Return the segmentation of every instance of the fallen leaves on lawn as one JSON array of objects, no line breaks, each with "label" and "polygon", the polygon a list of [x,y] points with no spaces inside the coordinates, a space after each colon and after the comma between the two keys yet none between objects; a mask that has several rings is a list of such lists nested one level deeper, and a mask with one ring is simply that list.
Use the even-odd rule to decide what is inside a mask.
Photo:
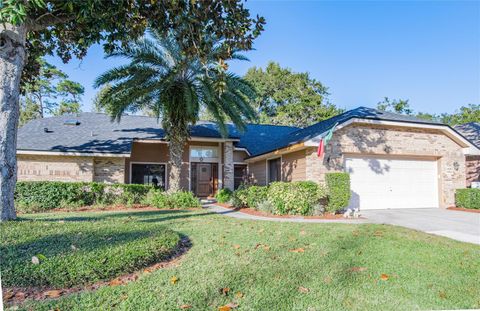
[{"label": "fallen leaves on lawn", "polygon": [[173,275],[170,279],[170,283],[173,285],[177,283],[179,279],[178,277],[174,276]]},{"label": "fallen leaves on lawn", "polygon": [[8,300],[12,298],[15,294],[12,292],[7,292],[3,294],[3,298],[6,300]]},{"label": "fallen leaves on lawn", "polygon": [[300,231],[300,235],[304,236],[305,234],[306,236],[306,232],[307,231],[304,230]]},{"label": "fallen leaves on lawn", "polygon": [[235,298],[239,299],[242,298],[243,298],[244,294],[241,292],[239,291],[235,293]]},{"label": "fallen leaves on lawn", "polygon": [[326,284],[330,284],[332,282],[332,278],[330,276],[326,276],[323,280]]},{"label": "fallen leaves on lawn", "polygon": [[297,248],[295,249],[290,249],[289,252],[297,253],[301,253],[305,252],[304,248]]},{"label": "fallen leaves on lawn", "polygon": [[40,261],[38,257],[36,256],[32,256],[31,262],[36,265],[40,264]]},{"label": "fallen leaves on lawn", "polygon": [[233,246],[235,249],[239,249],[240,247],[240,245],[236,244]]},{"label": "fallen leaves on lawn", "polygon": [[378,230],[376,231],[375,231],[373,235],[377,237],[382,237],[384,232],[379,230]]},{"label": "fallen leaves on lawn", "polygon": [[351,272],[362,272],[367,270],[367,268],[365,267],[353,267],[348,270]]},{"label": "fallen leaves on lawn", "polygon": [[446,293],[444,291],[440,291],[439,294],[439,298],[444,299],[448,298],[447,297]]},{"label": "fallen leaves on lawn", "polygon": [[224,288],[220,288],[219,290],[220,294],[225,295],[223,296],[227,296],[230,290],[230,288],[226,287]]},{"label": "fallen leaves on lawn", "polygon": [[109,283],[110,286],[118,286],[124,284],[123,280],[119,279],[121,278],[118,278],[111,280]]},{"label": "fallen leaves on lawn", "polygon": [[307,293],[311,290],[305,287],[300,286],[299,289],[298,287],[299,292],[303,293]]},{"label": "fallen leaves on lawn", "polygon": [[239,306],[238,305],[238,304],[233,303],[229,303],[229,304],[222,306],[221,306],[217,309],[220,311],[229,311]]},{"label": "fallen leaves on lawn", "polygon": [[256,245],[254,249],[259,249],[257,248],[264,247],[262,248],[266,251],[269,251],[270,249],[270,247],[268,245],[259,243],[257,244]]},{"label": "fallen leaves on lawn", "polygon": [[382,275],[381,273],[380,279],[384,281],[386,281],[390,278],[389,277],[388,275],[383,273]]},{"label": "fallen leaves on lawn", "polygon": [[61,291],[59,290],[52,290],[44,292],[44,295],[49,298],[56,298],[60,297],[61,293]]},{"label": "fallen leaves on lawn", "polygon": [[188,309],[192,308],[192,305],[185,304],[183,305],[182,305],[178,308],[183,309]]}]

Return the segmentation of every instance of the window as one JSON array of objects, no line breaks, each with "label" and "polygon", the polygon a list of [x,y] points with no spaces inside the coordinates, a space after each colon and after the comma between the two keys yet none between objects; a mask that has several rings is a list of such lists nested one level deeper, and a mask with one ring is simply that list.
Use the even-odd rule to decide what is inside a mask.
[{"label": "window", "polygon": [[207,147],[191,147],[190,150],[190,157],[193,158],[218,158],[218,148],[214,147],[210,147],[206,146]]},{"label": "window", "polygon": [[131,183],[136,184],[150,184],[165,190],[166,184],[166,168],[165,164],[148,164],[132,163],[131,170]]},{"label": "window", "polygon": [[239,186],[246,181],[247,175],[247,165],[239,164],[238,165],[234,165],[234,187],[235,191]]},{"label": "window", "polygon": [[275,158],[277,159],[268,160],[267,165],[268,163],[268,181],[269,183],[277,181],[281,181],[281,158]]}]

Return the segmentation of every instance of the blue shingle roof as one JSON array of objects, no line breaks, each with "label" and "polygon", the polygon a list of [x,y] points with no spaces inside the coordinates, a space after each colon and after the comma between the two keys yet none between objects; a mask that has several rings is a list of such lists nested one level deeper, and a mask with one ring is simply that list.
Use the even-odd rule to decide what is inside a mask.
[{"label": "blue shingle roof", "polygon": [[466,138],[476,146],[476,147],[480,149],[480,123],[476,122],[472,122],[461,125],[456,126],[453,128],[459,132]]},{"label": "blue shingle roof", "polygon": [[[51,151],[95,153],[130,153],[132,141],[136,139],[165,139],[165,134],[156,118],[141,116],[123,116],[120,122],[111,122],[109,115],[97,113],[82,113],[75,117],[67,116],[52,117],[30,121],[19,130],[18,137],[17,149],[22,150]],[[337,123],[342,123],[355,118],[429,124],[442,124],[427,121],[412,117],[386,112],[364,107],[360,107],[302,129],[298,127],[255,124],[248,124],[245,133],[240,133],[233,124],[228,124],[228,138],[240,140],[236,143],[237,147],[246,148],[252,156],[256,156],[297,143],[305,141],[327,131]],[[222,137],[216,125],[211,122],[200,122],[190,128],[191,137],[218,138]],[[78,120],[80,125],[64,125],[65,121],[74,119]],[[47,128],[48,132],[43,130]]]}]

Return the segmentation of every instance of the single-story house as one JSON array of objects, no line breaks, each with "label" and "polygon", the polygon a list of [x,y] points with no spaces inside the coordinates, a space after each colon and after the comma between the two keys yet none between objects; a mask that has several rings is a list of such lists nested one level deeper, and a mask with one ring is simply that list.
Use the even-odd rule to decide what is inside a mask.
[{"label": "single-story house", "polygon": [[[212,196],[220,188],[234,189],[246,179],[261,186],[274,181],[297,181],[306,180],[322,183],[327,172],[345,171],[350,173],[352,193],[351,205],[363,209],[431,207],[447,207],[453,205],[455,189],[466,187],[465,154],[480,155],[480,150],[461,134],[447,125],[429,122],[411,117],[360,107],[305,128],[271,125],[249,124],[243,134],[230,124],[227,137],[221,136],[216,125],[210,122],[200,122],[190,128],[190,138],[185,148],[181,174],[181,186],[201,197]],[[96,113],[82,113],[77,116],[62,116],[33,120],[19,129],[17,150],[18,166],[18,180],[90,181],[117,183],[156,183],[168,189],[168,143],[156,118],[141,116],[123,116],[121,122],[111,122],[108,115]],[[320,139],[334,126],[334,134],[322,157],[317,157],[317,149]]]},{"label": "single-story house", "polygon": [[[466,169],[467,187],[473,182],[480,182],[480,155],[476,154],[477,153],[469,154],[467,152],[466,159]],[[461,125],[455,126],[455,129],[468,139],[478,148],[480,148],[480,123],[475,122],[472,122]]]}]

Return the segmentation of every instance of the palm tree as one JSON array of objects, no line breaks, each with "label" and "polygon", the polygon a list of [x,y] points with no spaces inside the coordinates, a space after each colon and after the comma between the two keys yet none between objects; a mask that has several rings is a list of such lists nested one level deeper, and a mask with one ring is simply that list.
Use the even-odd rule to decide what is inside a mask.
[{"label": "palm tree", "polygon": [[[220,43],[216,44],[209,56],[201,58],[189,57],[182,53],[181,45],[171,34],[164,37],[150,30],[149,35],[137,40],[130,45],[108,55],[106,57],[121,57],[131,60],[129,64],[110,69],[98,77],[94,83],[95,87],[111,85],[99,99],[100,104],[118,122],[124,113],[149,110],[160,120],[169,142],[170,170],[169,176],[170,191],[177,191],[180,187],[180,171],[184,146],[189,137],[189,126],[195,124],[199,117],[199,109],[206,109],[214,118],[223,136],[227,134],[226,120],[230,120],[241,130],[245,130],[245,122],[256,117],[255,112],[249,103],[255,96],[253,89],[248,83],[238,76],[226,71],[227,67],[220,56],[225,54]],[[229,58],[244,60],[242,56],[233,51]]]}]

